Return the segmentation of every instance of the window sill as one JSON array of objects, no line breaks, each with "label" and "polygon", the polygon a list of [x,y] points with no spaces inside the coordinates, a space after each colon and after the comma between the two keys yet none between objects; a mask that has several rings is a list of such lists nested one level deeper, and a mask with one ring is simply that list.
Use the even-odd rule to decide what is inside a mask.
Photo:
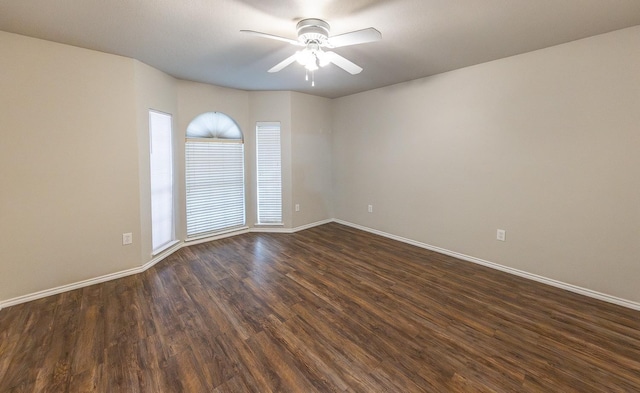
[{"label": "window sill", "polygon": [[178,240],[174,240],[170,242],[169,242],[155,250],[153,250],[151,256],[154,257],[162,253],[168,249],[181,242]]}]

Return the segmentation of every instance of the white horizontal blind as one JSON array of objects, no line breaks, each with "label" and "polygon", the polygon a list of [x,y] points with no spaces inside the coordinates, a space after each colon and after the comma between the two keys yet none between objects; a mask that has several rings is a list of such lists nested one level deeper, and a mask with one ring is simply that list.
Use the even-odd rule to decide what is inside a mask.
[{"label": "white horizontal blind", "polygon": [[155,252],[175,239],[174,220],[174,196],[172,150],[172,119],[171,115],[154,111],[149,111],[150,153],[150,180],[152,235],[152,248]]},{"label": "white horizontal blind", "polygon": [[242,141],[200,140],[186,140],[186,203],[187,237],[218,232],[228,229],[245,225],[244,176],[244,146]]},{"label": "white horizontal blind", "polygon": [[281,148],[280,123],[267,122],[258,122],[256,129],[257,192],[257,216],[259,224],[278,224],[282,223],[282,193],[281,170]]}]

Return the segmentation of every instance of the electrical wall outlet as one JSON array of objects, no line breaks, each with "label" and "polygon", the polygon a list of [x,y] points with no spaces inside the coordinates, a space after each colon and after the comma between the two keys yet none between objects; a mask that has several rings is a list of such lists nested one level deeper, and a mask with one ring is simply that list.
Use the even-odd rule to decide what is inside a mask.
[{"label": "electrical wall outlet", "polygon": [[123,233],[122,238],[122,243],[123,245],[127,245],[132,244],[133,240],[132,239],[132,233]]},{"label": "electrical wall outlet", "polygon": [[300,211],[300,206],[299,204],[295,204],[295,211],[298,212]]},{"label": "electrical wall outlet", "polygon": [[500,241],[506,241],[506,231],[502,229],[498,229],[497,232],[496,239]]},{"label": "electrical wall outlet", "polygon": [[371,213],[373,212],[373,205],[369,204],[368,207],[368,212]]}]

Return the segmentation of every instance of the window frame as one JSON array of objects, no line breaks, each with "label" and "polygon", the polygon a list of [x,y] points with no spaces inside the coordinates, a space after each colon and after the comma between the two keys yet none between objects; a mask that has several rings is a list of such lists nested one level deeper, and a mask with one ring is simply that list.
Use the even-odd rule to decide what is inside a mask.
[{"label": "window frame", "polygon": [[[269,225],[278,226],[284,225],[283,211],[282,174],[282,131],[280,122],[265,122],[261,121],[256,123],[256,225],[267,226]],[[265,160],[261,160],[261,134],[263,133],[268,134],[263,136],[266,143],[264,151]],[[277,131],[277,144],[273,143],[274,136],[267,133]],[[277,154],[277,164],[269,160],[269,157]],[[266,195],[266,202],[261,205],[261,194]],[[266,175],[261,185],[261,174]],[[273,192],[277,186],[277,197]],[[264,164],[261,170],[261,162]],[[275,177],[277,172],[277,180]],[[260,212],[264,211],[264,215]]]},{"label": "window frame", "polygon": [[[173,115],[168,113],[153,109],[149,109],[149,182],[151,222],[151,243],[152,255],[157,255],[176,243],[176,192],[174,158],[174,144]],[[160,195],[153,189],[167,185],[158,183],[167,182],[167,178],[162,178],[161,171],[169,172],[168,181],[170,185],[170,195]],[[168,124],[163,124],[164,129],[159,129],[154,126],[154,117],[157,122],[164,117]],[[167,132],[168,125],[168,135],[158,135],[158,133]],[[163,154],[158,156],[164,147]],[[171,210],[167,218],[167,210]],[[168,225],[161,227],[168,221]],[[165,214],[164,220],[160,217]],[[165,143],[159,146],[158,143]],[[163,231],[161,235],[157,233]],[[160,140],[162,136],[164,140]]]},{"label": "window frame", "polygon": [[[244,139],[241,131],[233,119],[227,115],[219,112],[206,112],[195,117],[187,129],[185,141],[185,200],[186,240],[194,240],[214,236],[246,228],[246,197],[245,182],[246,176]],[[224,136],[220,136],[215,126],[222,121],[228,128],[230,120],[236,126],[236,130],[226,128]],[[225,163],[224,159],[234,158],[233,163]],[[227,215],[219,212],[229,209]],[[240,149],[235,149],[230,145],[237,145]],[[232,182],[225,180],[231,178]]]}]

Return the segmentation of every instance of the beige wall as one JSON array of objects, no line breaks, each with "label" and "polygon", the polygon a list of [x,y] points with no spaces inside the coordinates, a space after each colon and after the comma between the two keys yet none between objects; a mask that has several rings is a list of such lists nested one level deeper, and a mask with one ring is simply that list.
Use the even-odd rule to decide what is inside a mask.
[{"label": "beige wall", "polygon": [[[291,93],[292,117],[291,153],[292,157],[292,203],[286,205],[292,209],[293,223],[294,228],[333,218],[332,203],[331,154],[331,100],[324,98],[298,93]],[[300,212],[295,212],[295,204],[300,204]]]},{"label": "beige wall", "polygon": [[[281,122],[283,183],[283,218],[284,228],[294,228],[332,218],[331,207],[331,108],[329,99],[292,92],[250,92],[250,131],[254,135],[246,145],[251,170],[247,171],[252,191],[247,197],[247,202],[251,209],[253,221],[247,221],[251,224],[255,223],[255,123],[262,121],[276,121]],[[296,203],[301,205],[300,212],[295,212],[294,207]]]},{"label": "beige wall", "polygon": [[[428,244],[633,301],[640,302],[640,174],[640,27],[627,29],[431,77],[333,100],[333,168],[335,217]],[[507,242],[495,241],[498,227],[507,231]],[[374,213],[367,213],[367,204],[374,205]]]},{"label": "beige wall", "polygon": [[[148,108],[173,114],[176,133],[177,237],[184,240],[184,133],[189,122],[199,113],[221,111],[236,119],[245,135],[247,164],[247,224],[255,224],[255,121],[281,121],[283,125],[284,211],[285,227],[293,228],[333,217],[637,302],[640,294],[634,279],[640,275],[639,155],[640,92],[640,26],[494,62],[335,100],[288,92],[247,92],[175,79],[135,60],[0,32],[0,184],[0,301],[140,266],[150,260],[151,245],[148,182]],[[121,246],[123,232],[133,232],[134,245]],[[496,242],[495,229],[507,229],[507,242]],[[366,204],[374,204],[374,213],[366,213]],[[294,203],[300,203],[302,212],[293,212]]]},{"label": "beige wall", "polygon": [[[292,92],[247,92],[176,79],[135,60],[0,32],[2,99],[0,162],[2,174],[0,234],[2,238],[0,301],[17,297],[139,267],[152,259],[149,181],[149,159],[148,110],[153,109],[172,114],[175,133],[176,239],[185,239],[184,160],[184,136],[187,125],[198,114],[210,111],[223,112],[236,120],[244,133],[246,146],[246,169],[247,225],[255,224],[255,121],[281,121],[283,128],[283,192],[285,229],[293,226],[291,199],[294,189],[309,211],[308,220],[331,218],[325,206],[330,195],[327,190],[319,210],[311,206],[320,199],[309,192],[309,178],[302,175],[309,169],[295,170],[292,161]],[[318,146],[307,141],[307,136],[328,129],[329,100],[299,94],[295,109],[301,130],[297,155],[303,166],[318,164],[312,173],[321,177],[320,183],[330,183],[330,168],[325,154],[319,160],[306,158],[305,148],[312,158]],[[134,244],[121,246],[124,232],[133,232]],[[307,127],[299,117],[314,119],[314,128]],[[300,185],[294,185],[291,178],[294,171],[300,178]]]},{"label": "beige wall", "polygon": [[[134,86],[134,61],[130,59],[0,32],[0,142],[0,299],[6,299],[131,268],[140,264],[141,256],[138,245],[140,233],[138,151]],[[123,232],[132,232],[135,245],[122,246]]]},{"label": "beige wall", "polygon": [[[240,126],[245,138],[246,221],[248,226],[254,226],[256,222],[255,127],[257,122],[264,122],[276,121],[281,123],[282,142],[283,228],[292,228],[332,218],[331,211],[331,144],[330,140],[331,112],[330,99],[284,91],[247,92],[192,82],[178,81],[179,131],[183,137],[189,122],[198,114],[209,111],[223,112],[236,120]],[[294,212],[294,198],[303,207],[299,213]],[[181,157],[177,159],[181,163],[185,160]]]}]

